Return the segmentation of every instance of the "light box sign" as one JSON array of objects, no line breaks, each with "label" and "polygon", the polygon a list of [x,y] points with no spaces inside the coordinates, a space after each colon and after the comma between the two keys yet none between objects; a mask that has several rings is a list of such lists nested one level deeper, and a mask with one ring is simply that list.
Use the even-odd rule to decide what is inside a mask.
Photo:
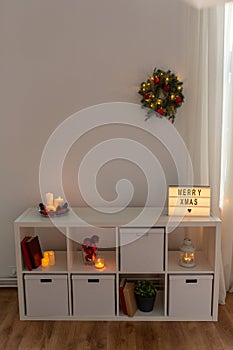
[{"label": "light box sign", "polygon": [[168,215],[179,216],[210,216],[210,200],[211,190],[209,186],[201,186],[197,187],[185,186],[169,186],[168,195]]}]

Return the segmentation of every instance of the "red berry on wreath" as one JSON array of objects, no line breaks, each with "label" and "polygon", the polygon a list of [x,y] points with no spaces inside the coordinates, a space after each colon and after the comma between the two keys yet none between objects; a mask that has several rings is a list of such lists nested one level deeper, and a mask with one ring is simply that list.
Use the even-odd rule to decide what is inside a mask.
[{"label": "red berry on wreath", "polygon": [[161,115],[165,114],[164,113],[164,112],[163,108],[159,108],[157,111],[157,113],[159,113]]},{"label": "red berry on wreath", "polygon": [[158,77],[154,77],[153,79],[154,83],[158,84],[159,82],[160,81]]},{"label": "red berry on wreath", "polygon": [[145,94],[145,99],[150,99],[150,94],[148,93]]},{"label": "red berry on wreath", "polygon": [[175,101],[177,104],[181,102],[182,102],[182,101],[181,97],[177,96],[175,99]]},{"label": "red berry on wreath", "polygon": [[170,85],[169,84],[165,84],[164,86],[164,90],[167,91],[171,90],[170,89]]}]

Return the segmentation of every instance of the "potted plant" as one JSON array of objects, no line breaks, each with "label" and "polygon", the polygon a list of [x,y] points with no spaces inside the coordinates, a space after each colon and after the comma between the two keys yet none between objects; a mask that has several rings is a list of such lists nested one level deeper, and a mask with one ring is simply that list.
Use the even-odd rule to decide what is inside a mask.
[{"label": "potted plant", "polygon": [[156,298],[157,292],[157,290],[153,282],[148,280],[138,280],[135,284],[134,292],[137,304],[138,309],[144,312],[148,312],[153,310],[154,304]]}]

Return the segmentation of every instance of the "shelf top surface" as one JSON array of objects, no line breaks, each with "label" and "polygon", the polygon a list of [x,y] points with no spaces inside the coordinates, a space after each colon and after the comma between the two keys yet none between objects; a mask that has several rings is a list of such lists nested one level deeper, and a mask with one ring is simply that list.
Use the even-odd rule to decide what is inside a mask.
[{"label": "shelf top surface", "polygon": [[160,208],[148,207],[145,208],[141,207],[128,207],[122,210],[115,208],[110,208],[108,213],[105,208],[94,209],[87,207],[76,207],[71,209],[66,214],[59,216],[50,218],[41,216],[37,208],[29,208],[20,216],[15,220],[15,224],[21,226],[42,226],[46,227],[53,226],[61,227],[84,226],[113,227],[117,227],[121,226],[126,227],[154,227],[152,226],[161,227],[192,226],[192,225],[197,226],[201,225],[204,226],[214,226],[222,221],[218,217],[214,216],[204,217],[178,217],[165,215],[161,214]]}]

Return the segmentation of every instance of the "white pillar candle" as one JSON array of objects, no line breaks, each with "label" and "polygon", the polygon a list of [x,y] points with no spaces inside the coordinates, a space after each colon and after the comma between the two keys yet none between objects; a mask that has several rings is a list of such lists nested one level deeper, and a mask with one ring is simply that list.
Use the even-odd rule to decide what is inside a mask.
[{"label": "white pillar candle", "polygon": [[53,251],[48,251],[49,260],[49,264],[51,265],[55,265],[55,252]]},{"label": "white pillar candle", "polygon": [[46,206],[53,206],[53,193],[46,193]]},{"label": "white pillar candle", "polygon": [[59,197],[54,199],[54,205],[57,209],[58,206],[62,206],[64,202],[64,199],[59,196]]}]

